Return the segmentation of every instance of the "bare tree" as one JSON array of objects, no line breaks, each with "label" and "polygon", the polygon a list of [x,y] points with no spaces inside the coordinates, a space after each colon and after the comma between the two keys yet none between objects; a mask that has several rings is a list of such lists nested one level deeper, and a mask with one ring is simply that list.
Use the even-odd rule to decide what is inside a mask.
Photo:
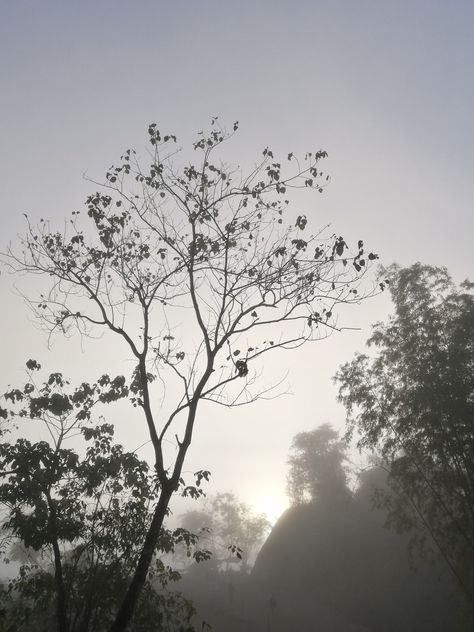
[{"label": "bare tree", "polygon": [[[78,213],[74,213],[68,229],[57,233],[43,220],[37,229],[29,224],[21,255],[10,250],[7,258],[12,270],[45,276],[51,283],[48,293],[27,300],[50,334],[77,329],[88,336],[96,328],[106,328],[125,342],[137,366],[128,385],[131,402],[143,412],[154,451],[154,465],[161,492],[134,573],[111,632],[124,631],[132,615],[151,560],[171,497],[180,485],[183,464],[192,439],[199,402],[205,399],[228,406],[250,403],[264,394],[256,390],[262,357],[318,340],[338,328],[334,310],[339,303],[357,303],[374,290],[360,295],[359,284],[375,254],[365,253],[362,241],[351,254],[343,237],[322,232],[310,235],[307,217],[292,215],[287,197],[289,190],[310,188],[322,192],[329,179],[320,169],[325,151],[309,152],[301,163],[290,152],[282,165],[268,148],[248,175],[217,158],[223,144],[235,134],[238,124],[228,133],[214,118],[209,133],[200,133],[193,145],[196,162],[181,161],[175,135],[162,135],[154,123],[148,129],[151,146],[149,166],[143,170],[134,150],[127,150],[116,167],[110,169],[99,191],[87,198],[87,211],[93,230],[81,229]],[[154,391],[173,380],[181,391],[171,413],[162,419]],[[171,461],[164,451],[163,442],[171,436],[178,447]]]}]

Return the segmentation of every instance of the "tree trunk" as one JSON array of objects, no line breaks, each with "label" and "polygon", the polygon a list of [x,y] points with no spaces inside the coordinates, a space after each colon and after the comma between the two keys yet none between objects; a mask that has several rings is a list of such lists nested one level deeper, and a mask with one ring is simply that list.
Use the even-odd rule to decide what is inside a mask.
[{"label": "tree trunk", "polygon": [[109,629],[109,632],[125,632],[128,625],[135,610],[140,593],[145,583],[149,567],[159,538],[160,532],[173,491],[172,485],[162,489],[151,523],[146,536],[144,545],[142,550],[131,582],[119,609],[118,613],[112,625]]},{"label": "tree trunk", "polygon": [[66,603],[65,593],[60,556],[59,546],[55,539],[53,543],[54,560],[55,570],[55,577],[57,596],[57,606],[56,611],[58,627],[58,632],[67,632]]},{"label": "tree trunk", "polygon": [[62,567],[61,556],[57,536],[56,509],[49,493],[50,492],[46,492],[49,514],[48,526],[50,539],[53,550],[54,565],[55,571],[55,579],[57,599],[56,609],[56,613],[58,632],[67,632],[66,601],[66,597]]}]

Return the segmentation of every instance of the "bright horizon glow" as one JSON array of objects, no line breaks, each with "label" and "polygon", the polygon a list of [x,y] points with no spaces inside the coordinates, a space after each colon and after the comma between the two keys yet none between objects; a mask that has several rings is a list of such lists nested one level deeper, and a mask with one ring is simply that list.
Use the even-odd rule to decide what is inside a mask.
[{"label": "bright horizon glow", "polygon": [[273,491],[263,495],[255,500],[254,507],[256,512],[265,514],[272,527],[273,527],[284,512],[289,506],[289,502],[286,496],[278,494]]}]

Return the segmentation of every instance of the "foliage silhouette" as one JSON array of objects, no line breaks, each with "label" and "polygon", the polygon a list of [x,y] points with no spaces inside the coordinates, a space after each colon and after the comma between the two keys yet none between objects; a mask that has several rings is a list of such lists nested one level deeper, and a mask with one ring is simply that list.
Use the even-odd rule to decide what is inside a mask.
[{"label": "foliage silhouette", "polygon": [[337,432],[328,424],[323,424],[313,431],[300,433],[295,436],[292,443],[289,461],[288,485],[287,490],[291,501],[295,504],[316,500],[320,498],[347,498],[348,493],[346,469],[344,463],[346,459],[344,442],[340,440]]},{"label": "foliage silhouette", "polygon": [[[0,444],[0,503],[9,543],[16,543],[16,555],[22,562],[19,573],[1,594],[5,614],[11,630],[55,628],[60,632],[99,632],[112,623],[152,517],[152,508],[158,493],[156,479],[145,462],[113,441],[113,426],[97,419],[97,409],[125,396],[124,380],[103,375],[95,384],[84,383],[73,389],[61,373],[51,374],[38,384],[39,363],[30,360],[27,364],[29,381],[21,388],[14,388],[5,393],[6,407],[0,411],[5,422],[3,438],[7,438],[8,426],[18,425],[11,433],[20,437]],[[132,630],[152,630],[157,620],[165,630],[173,621],[191,628],[189,622],[193,613],[191,605],[177,593],[165,589],[180,576],[155,557],[149,572],[138,610],[132,621]],[[177,545],[186,545],[197,560],[208,554],[196,548],[198,538],[184,529],[167,530],[162,527],[156,552],[172,552]],[[48,440],[31,441],[27,436],[38,433],[40,426]],[[4,545],[4,559],[9,548]]]},{"label": "foliage silhouette", "polygon": [[418,544],[422,545],[427,534],[434,541],[469,597],[474,601],[474,486],[474,296],[469,281],[456,288],[446,269],[418,264],[406,268],[393,266],[387,270],[395,311],[386,324],[378,322],[368,343],[376,351],[371,355],[358,354],[353,361],[342,366],[336,377],[340,385],[340,398],[348,410],[349,434],[356,433],[359,447],[377,451],[390,471],[388,480],[393,493],[383,495],[381,499],[389,511],[388,522],[400,530],[410,530],[417,535]]}]

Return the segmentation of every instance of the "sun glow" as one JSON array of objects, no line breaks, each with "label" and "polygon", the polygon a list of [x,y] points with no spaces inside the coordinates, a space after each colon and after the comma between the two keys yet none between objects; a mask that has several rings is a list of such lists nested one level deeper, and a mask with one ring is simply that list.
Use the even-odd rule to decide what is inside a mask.
[{"label": "sun glow", "polygon": [[284,495],[270,494],[266,494],[259,498],[255,505],[258,511],[265,514],[272,526],[275,524],[282,514],[288,507],[288,500]]}]

